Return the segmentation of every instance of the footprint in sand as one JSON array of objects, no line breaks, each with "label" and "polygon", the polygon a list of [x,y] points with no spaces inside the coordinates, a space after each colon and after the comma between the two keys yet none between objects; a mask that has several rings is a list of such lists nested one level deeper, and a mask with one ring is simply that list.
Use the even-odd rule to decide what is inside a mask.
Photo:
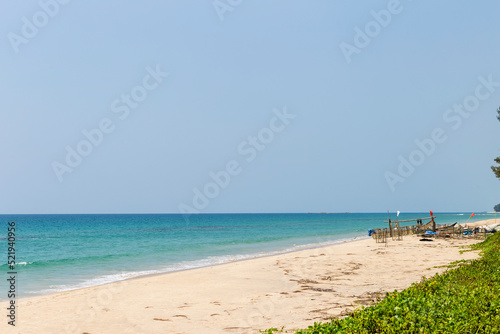
[{"label": "footprint in sand", "polygon": [[251,329],[251,327],[227,327],[223,329],[226,330],[230,330],[228,331],[236,330],[247,329]]}]

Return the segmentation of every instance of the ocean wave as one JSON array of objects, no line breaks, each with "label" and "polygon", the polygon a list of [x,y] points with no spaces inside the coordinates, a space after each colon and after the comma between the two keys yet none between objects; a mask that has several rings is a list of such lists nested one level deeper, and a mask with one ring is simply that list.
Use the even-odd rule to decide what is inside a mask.
[{"label": "ocean wave", "polygon": [[[27,261],[15,262],[15,267],[20,265],[25,266],[50,267],[56,267],[62,265],[77,265],[81,263],[90,263],[94,261],[100,261],[113,259],[122,256],[119,254],[111,254],[107,255],[93,255],[78,257],[70,257],[66,258],[52,259],[36,261]],[[4,264],[0,264],[0,267],[9,265],[6,263],[2,263]]]},{"label": "ocean wave", "polygon": [[[34,262],[18,262],[13,265],[15,266],[25,266],[34,264]],[[0,267],[7,266],[9,266],[9,264],[5,263],[4,264],[0,264]]]},{"label": "ocean wave", "polygon": [[37,291],[25,291],[30,295],[42,295],[72,290],[102,285],[146,276],[163,274],[188,270],[207,267],[245,260],[258,258],[288,253],[308,249],[323,247],[331,245],[338,244],[354,240],[365,239],[369,237],[358,237],[323,241],[314,243],[302,244],[298,244],[280,250],[264,252],[260,252],[245,254],[236,254],[216,256],[209,256],[203,259],[184,261],[176,263],[171,265],[159,267],[153,270],[135,271],[121,272],[103,275],[97,277],[86,279],[80,282],[73,284],[50,285],[48,288]]},{"label": "ocean wave", "polygon": [[72,290],[96,286],[102,285],[114,282],[117,282],[133,278],[149,275],[157,274],[160,272],[153,270],[148,271],[134,272],[124,272],[106,275],[84,280],[84,281],[74,284],[51,285],[47,288],[42,290],[36,291],[27,291],[28,294],[41,295]]}]

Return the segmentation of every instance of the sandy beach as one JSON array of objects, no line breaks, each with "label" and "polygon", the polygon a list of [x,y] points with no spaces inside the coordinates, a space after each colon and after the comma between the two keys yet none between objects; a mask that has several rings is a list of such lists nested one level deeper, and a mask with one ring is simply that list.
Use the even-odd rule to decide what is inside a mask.
[{"label": "sandy beach", "polygon": [[492,226],[498,223],[500,223],[500,217],[499,215],[499,219],[493,219],[483,220],[471,223],[465,223],[459,224],[463,226],[473,227],[488,226]]},{"label": "sandy beach", "polygon": [[[428,277],[446,270],[442,266],[456,260],[477,258],[477,252],[459,253],[459,247],[478,242],[473,239],[437,239],[431,242],[421,242],[417,236],[406,236],[403,241],[389,241],[387,245],[377,243],[372,238],[319,248],[191,270],[135,279],[99,286],[18,300],[16,304],[16,327],[9,326],[4,314],[0,327],[1,333],[65,333],[86,334],[109,333],[257,333],[262,329],[285,326],[285,330],[297,329],[341,315],[357,306],[370,304],[378,292],[401,290],[424,277]],[[2,302],[0,306],[6,315],[7,302]]]}]

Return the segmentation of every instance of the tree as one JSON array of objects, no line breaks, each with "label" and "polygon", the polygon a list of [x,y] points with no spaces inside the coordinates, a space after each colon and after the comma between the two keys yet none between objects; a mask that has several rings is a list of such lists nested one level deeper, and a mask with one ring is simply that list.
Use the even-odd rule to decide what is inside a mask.
[{"label": "tree", "polygon": [[[492,171],[493,171],[496,176],[496,177],[500,179],[500,166],[491,166]],[[497,118],[500,122],[500,106],[497,110],[498,116],[497,114]],[[500,164],[500,157],[498,157],[493,160],[497,163]]]},{"label": "tree", "polygon": [[[500,166],[496,167],[495,166],[491,166],[492,169],[497,178],[500,178]],[[500,164],[500,157],[498,157],[494,159],[495,162],[499,164]]]},{"label": "tree", "polygon": [[494,207],[495,212],[500,212],[500,204],[498,204],[495,206]]}]

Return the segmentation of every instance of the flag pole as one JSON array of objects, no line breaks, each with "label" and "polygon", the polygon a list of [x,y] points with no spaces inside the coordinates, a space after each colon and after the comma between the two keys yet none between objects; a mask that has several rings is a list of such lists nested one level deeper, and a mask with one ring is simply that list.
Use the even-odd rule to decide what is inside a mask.
[{"label": "flag pole", "polygon": [[467,224],[470,219],[471,218],[476,214],[472,213],[471,216],[470,216],[465,224]]}]

